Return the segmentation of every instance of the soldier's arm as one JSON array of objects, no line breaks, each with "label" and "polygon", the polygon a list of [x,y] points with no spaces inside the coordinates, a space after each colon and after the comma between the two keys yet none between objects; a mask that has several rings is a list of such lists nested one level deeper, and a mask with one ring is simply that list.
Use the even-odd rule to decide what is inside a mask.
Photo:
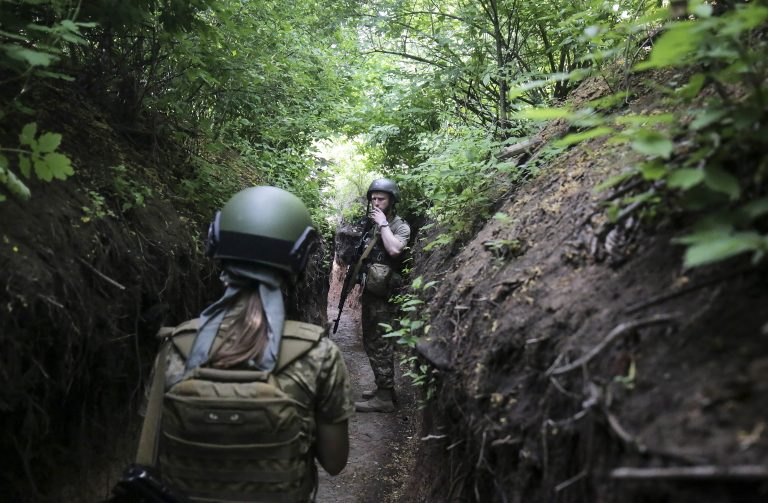
[{"label": "soldier's arm", "polygon": [[404,242],[393,233],[389,225],[387,225],[379,228],[384,248],[391,257],[396,258],[402,253],[406,243]]}]

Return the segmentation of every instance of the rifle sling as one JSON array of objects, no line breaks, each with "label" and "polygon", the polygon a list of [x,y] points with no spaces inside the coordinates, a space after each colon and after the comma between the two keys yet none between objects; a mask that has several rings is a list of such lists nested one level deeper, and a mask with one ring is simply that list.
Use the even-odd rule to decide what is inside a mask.
[{"label": "rifle sling", "polygon": [[169,339],[163,342],[163,343],[155,363],[154,371],[154,375],[147,404],[147,408],[141,432],[136,458],[136,463],[140,465],[149,466],[154,466],[157,452],[158,430],[162,412],[162,404],[165,387],[165,369],[167,357],[171,343]]},{"label": "rifle sling", "polygon": [[356,276],[365,260],[370,254],[373,248],[378,241],[380,237],[377,229],[374,233],[374,236],[369,243],[355,265],[354,273],[353,277]]}]

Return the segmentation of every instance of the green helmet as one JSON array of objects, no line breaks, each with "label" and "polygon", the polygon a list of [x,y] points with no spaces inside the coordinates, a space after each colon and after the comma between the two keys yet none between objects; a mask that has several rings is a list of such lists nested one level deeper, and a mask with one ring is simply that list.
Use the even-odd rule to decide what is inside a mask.
[{"label": "green helmet", "polygon": [[397,183],[390,179],[385,178],[381,178],[373,181],[370,185],[367,192],[367,198],[370,202],[372,192],[382,192],[389,193],[392,197],[394,203],[399,202],[400,192]]},{"label": "green helmet", "polygon": [[301,200],[292,194],[282,189],[269,186],[259,186],[245,189],[235,194],[216,215],[209,229],[206,251],[207,255],[224,260],[235,260],[259,263],[297,274],[305,268],[309,256],[317,244],[317,231],[313,228],[309,212]]}]

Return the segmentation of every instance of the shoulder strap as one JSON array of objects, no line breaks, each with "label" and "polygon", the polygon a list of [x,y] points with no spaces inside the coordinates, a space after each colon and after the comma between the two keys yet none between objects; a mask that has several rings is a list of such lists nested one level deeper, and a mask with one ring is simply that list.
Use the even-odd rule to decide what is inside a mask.
[{"label": "shoulder strap", "polygon": [[183,357],[186,360],[190,354],[200,322],[199,318],[190,320],[179,325],[173,329],[170,335],[172,343],[177,350]]},{"label": "shoulder strap", "polygon": [[316,325],[290,320],[286,320],[284,327],[277,364],[273,373],[278,373],[302,356],[311,350],[320,340],[326,332],[324,328]]},{"label": "shoulder strap", "polygon": [[155,362],[154,372],[147,404],[147,408],[141,432],[136,458],[136,463],[140,465],[149,466],[154,466],[157,449],[157,442],[159,438],[158,429],[160,424],[165,383],[165,369],[166,361],[170,345],[170,341],[164,341]]},{"label": "shoulder strap", "polygon": [[377,228],[374,232],[374,235],[367,246],[361,255],[358,264],[361,264],[370,254],[373,248],[378,241],[380,237],[380,235]]}]

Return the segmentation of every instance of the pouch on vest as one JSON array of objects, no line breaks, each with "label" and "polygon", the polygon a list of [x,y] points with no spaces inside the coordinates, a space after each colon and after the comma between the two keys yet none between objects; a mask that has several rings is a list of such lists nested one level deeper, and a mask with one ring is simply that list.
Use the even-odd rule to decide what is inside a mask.
[{"label": "pouch on vest", "polygon": [[389,265],[378,263],[374,263],[369,265],[366,277],[365,290],[379,296],[388,296],[390,292],[390,281],[392,277],[393,270]]},{"label": "pouch on vest", "polygon": [[[303,405],[281,390],[277,379],[269,372],[198,368],[187,378],[173,385],[165,394],[159,453],[159,465],[164,479],[191,497],[192,501],[247,501],[286,502],[307,501],[314,485],[313,465],[310,441],[302,430]],[[311,349],[325,332],[321,327],[286,320],[276,373]],[[186,359],[195,331],[188,331],[187,336],[173,337],[174,346]]]}]

